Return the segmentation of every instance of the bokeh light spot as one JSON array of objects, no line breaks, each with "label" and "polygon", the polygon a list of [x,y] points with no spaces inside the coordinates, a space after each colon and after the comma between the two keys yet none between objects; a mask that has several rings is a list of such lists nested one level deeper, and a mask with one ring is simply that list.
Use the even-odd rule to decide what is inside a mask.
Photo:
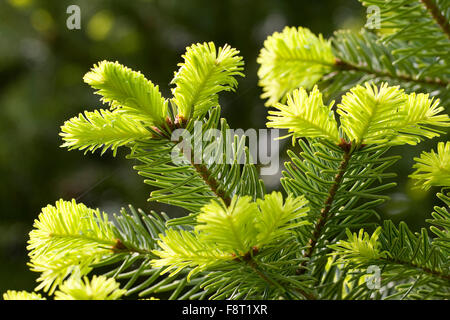
[{"label": "bokeh light spot", "polygon": [[87,28],[87,34],[91,39],[95,41],[99,41],[103,40],[107,37],[111,30],[113,26],[114,22],[114,17],[108,10],[104,10],[97,13],[92,17],[88,23]]}]

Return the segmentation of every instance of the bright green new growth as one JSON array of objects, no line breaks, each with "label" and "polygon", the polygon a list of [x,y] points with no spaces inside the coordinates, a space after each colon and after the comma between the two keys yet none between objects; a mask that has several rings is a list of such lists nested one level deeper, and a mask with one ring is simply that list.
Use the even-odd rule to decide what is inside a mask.
[{"label": "bright green new growth", "polygon": [[193,268],[188,275],[189,278],[199,272],[212,267],[223,261],[228,261],[234,259],[231,255],[222,251],[213,244],[206,243],[200,240],[198,232],[192,231],[168,229],[166,234],[161,236],[161,239],[158,243],[161,249],[153,252],[160,258],[153,261],[153,266],[156,268],[167,267],[163,273],[171,271],[171,276],[173,276],[187,267]]},{"label": "bright green new growth", "polygon": [[113,228],[105,213],[101,214],[99,210],[90,209],[83,204],[79,204],[72,200],[71,202],[60,200],[54,206],[49,205],[43,209],[34,224],[34,228],[30,233],[30,238],[28,247],[30,259],[30,266],[32,271],[41,272],[41,276],[37,280],[42,282],[37,288],[51,293],[63,280],[78,267],[82,276],[92,270],[91,264],[110,254],[116,243]]},{"label": "bright green new growth", "polygon": [[120,284],[113,279],[102,276],[95,276],[90,280],[86,277],[81,278],[77,275],[71,277],[59,286],[59,290],[55,292],[55,300],[116,300],[121,298],[121,296],[127,291],[119,288]]},{"label": "bright green new growth", "polygon": [[264,245],[273,243],[277,240],[283,239],[289,235],[298,227],[309,224],[304,218],[309,211],[308,202],[303,196],[297,197],[290,195],[283,201],[283,195],[279,192],[273,192],[273,193],[266,195],[263,200],[259,198],[257,201],[260,213],[257,217],[255,224],[258,231],[256,247],[263,247]]},{"label": "bright green new growth", "polygon": [[416,180],[416,184],[427,190],[432,186],[441,186],[450,187],[450,142],[445,142],[447,143],[439,142],[437,148],[437,153],[433,150],[430,152],[423,152],[419,157],[413,158],[416,162],[413,167],[417,170],[409,176]]},{"label": "bright green new growth", "polygon": [[179,64],[180,68],[171,82],[177,86],[172,89],[173,97],[171,101],[173,110],[169,109],[168,100],[164,99],[156,86],[139,72],[134,71],[116,62],[103,61],[96,65],[84,77],[84,81],[96,89],[96,93],[102,96],[101,101],[109,104],[111,110],[96,110],[92,112],[87,111],[65,122],[61,129],[61,135],[64,142],[62,147],[90,151],[101,149],[102,153],[111,148],[115,157],[118,148],[122,146],[130,146],[138,140],[144,141],[159,135],[170,136],[170,131],[177,127],[189,127],[189,120],[194,120],[202,117],[213,108],[218,106],[218,93],[222,91],[234,91],[237,84],[236,76],[242,76],[243,64],[242,57],[238,56],[239,51],[227,45],[216,49],[215,44],[211,43],[195,44],[187,48],[187,53],[183,57],[185,61]]},{"label": "bright green new growth", "polygon": [[41,294],[33,293],[35,292],[30,293],[26,291],[22,291],[8,290],[7,292],[3,294],[3,300],[46,300]]},{"label": "bright green new growth", "polygon": [[183,230],[177,231],[169,229],[158,243],[162,250],[157,250],[153,252],[161,258],[153,261],[154,267],[170,267],[165,271],[176,269],[170,275],[174,275],[187,267],[194,267],[189,275],[235,259],[243,259],[247,255],[257,250],[289,236],[292,229],[309,223],[303,219],[308,211],[307,202],[303,197],[288,197],[284,203],[281,193],[274,192],[254,202],[247,196],[241,198],[233,197],[228,208],[223,201],[218,202],[213,200],[202,208],[200,212],[196,217],[196,223],[195,230],[191,232]]},{"label": "bright green new growth", "polygon": [[385,82],[379,89],[374,85],[370,85],[366,83],[364,87],[358,86],[342,97],[342,102],[338,107],[338,112],[341,116],[342,128],[349,138],[357,143],[372,144],[388,142],[392,144],[416,144],[422,140],[420,136],[431,138],[438,136],[441,131],[435,130],[432,126],[450,127],[450,120],[447,114],[436,115],[445,109],[442,107],[438,107],[439,101],[434,101],[424,94],[406,94],[397,87],[389,87]]},{"label": "bright green new growth", "polygon": [[439,99],[429,98],[429,94],[418,94],[412,93],[406,96],[407,101],[403,108],[406,114],[405,118],[402,125],[398,131],[400,134],[396,141],[406,139],[407,143],[411,144],[415,144],[423,140],[419,137],[422,136],[430,139],[436,137],[445,132],[437,130],[428,126],[437,126],[446,127],[450,126],[450,121],[447,114],[437,114],[445,110],[443,106],[439,106]]},{"label": "bright green new growth", "polygon": [[305,28],[285,27],[281,33],[276,32],[265,40],[263,49],[262,49],[257,61],[261,66],[258,72],[260,80],[259,85],[263,87],[264,92],[261,97],[268,98],[266,105],[271,106],[283,98],[286,94],[299,87],[303,87],[310,90],[316,82],[326,74],[330,72],[334,63],[334,57],[331,50],[331,43],[323,39],[322,35],[316,36],[309,29]]},{"label": "bright green new growth", "polygon": [[301,219],[308,212],[307,201],[302,197],[295,198],[288,197],[283,205],[282,193],[272,192],[274,193],[265,195],[264,199],[258,199],[256,203],[251,201],[250,197],[233,198],[230,205],[227,208],[224,203],[213,201],[209,204],[203,207],[197,218],[198,224],[195,229],[200,233],[200,239],[208,243],[214,243],[224,251],[232,253],[240,256],[247,254],[253,247],[261,247],[266,244],[269,244],[283,236],[288,236],[288,230],[308,223]]},{"label": "bright green new growth", "polygon": [[233,91],[237,85],[236,76],[245,76],[241,73],[243,64],[242,57],[238,56],[239,51],[227,45],[217,50],[213,42],[207,43],[195,44],[187,48],[186,52],[183,56],[185,62],[179,64],[180,68],[171,83],[177,85],[172,91],[174,97],[171,101],[177,106],[178,112],[178,116],[184,119],[196,118],[201,117],[211,108],[218,105],[218,93],[221,91]]},{"label": "bright green new growth", "polygon": [[[371,30],[363,29],[359,33],[349,30],[338,30],[327,40],[315,35],[305,28],[285,28],[282,33],[276,32],[267,39],[258,59],[261,66],[258,73],[260,80],[259,84],[264,90],[263,98],[268,98],[266,105],[271,106],[280,100],[284,101],[285,95],[300,87],[311,89],[316,83],[324,94],[326,102],[339,98],[341,94],[356,85],[371,80],[377,85],[387,81],[390,85],[401,85],[408,94],[418,91],[439,97],[445,106],[450,102],[449,87],[450,73],[448,69],[449,62],[450,36],[448,5],[445,1],[397,0],[387,2],[383,0],[369,0],[361,2],[369,8],[372,4],[382,11],[368,10],[367,22],[369,27],[380,34],[380,39]],[[394,24],[399,29],[393,28]]]},{"label": "bright green new growth", "polygon": [[69,150],[76,149],[94,152],[101,147],[101,155],[109,149],[113,151],[115,157],[118,147],[130,144],[136,140],[149,138],[151,134],[142,123],[132,116],[117,111],[101,110],[96,110],[93,112],[85,111],[84,113],[65,122],[61,129],[60,135],[63,137],[64,143],[60,147],[67,147]]},{"label": "bright green new growth", "polygon": [[213,201],[209,204],[203,207],[196,219],[198,223],[196,229],[200,234],[200,240],[207,243],[216,244],[216,246],[224,251],[232,253],[241,256],[248,252],[255,244],[255,240],[258,232],[254,223],[258,216],[258,208],[256,203],[252,202],[250,197],[240,197],[242,198],[233,197],[230,205],[226,207],[225,203]]},{"label": "bright green new growth", "polygon": [[341,122],[343,130],[350,140],[358,144],[381,144],[387,142],[387,139],[395,135],[397,129],[401,127],[405,115],[402,111],[405,100],[401,90],[397,87],[389,87],[385,84],[378,88],[374,85],[366,84],[364,87],[358,86],[342,97],[342,103],[338,105],[337,111],[340,115]]},{"label": "bright green new growth", "polygon": [[340,137],[333,109],[333,101],[328,107],[323,104],[322,95],[316,86],[309,94],[302,88],[287,95],[287,106],[279,103],[274,106],[278,110],[269,112],[267,127],[284,128],[289,130],[295,138],[323,138],[339,145],[340,139],[348,140],[358,145],[388,144],[392,145],[407,144],[416,144],[422,140],[422,136],[430,139],[443,133],[432,127],[450,127],[450,120],[447,114],[437,114],[445,109],[439,106],[439,102],[429,98],[424,94],[407,94],[397,86],[391,87],[385,82],[379,87],[372,83],[365,82],[364,86],[358,85],[350,90],[342,99],[341,103],[337,107],[337,112],[340,116],[340,129],[344,134]]},{"label": "bright green new growth", "polygon": [[[119,288],[120,284],[113,279],[102,276],[95,276],[90,280],[86,277],[81,278],[80,275],[79,270],[75,270],[73,274],[59,286],[59,290],[54,293],[54,300],[116,300],[122,298],[120,297],[127,291]],[[3,300],[48,300],[40,294],[32,292],[8,290],[3,296]]]},{"label": "bright green new growth", "polygon": [[127,114],[134,116],[138,120],[142,121],[146,126],[155,125],[162,125],[165,120],[167,112],[167,102],[161,95],[158,86],[154,86],[152,82],[148,80],[140,73],[123,66],[117,62],[103,61],[93,67],[91,72],[88,72],[84,77],[85,82],[97,90],[96,93],[102,96],[102,101],[109,104],[111,108],[121,110]]},{"label": "bright green new growth", "polygon": [[380,243],[377,241],[382,230],[381,226],[375,230],[371,237],[370,235],[362,229],[358,233],[352,233],[347,228],[346,232],[348,239],[347,241],[341,240],[334,245],[329,246],[334,250],[333,255],[337,255],[339,258],[336,263],[344,263],[350,260],[357,263],[364,263],[385,257],[386,253],[380,251]]},{"label": "bright green new growth", "polygon": [[328,106],[323,105],[322,95],[316,86],[308,96],[306,90],[302,88],[293,91],[292,95],[288,93],[287,100],[287,106],[279,103],[275,104],[276,111],[269,111],[267,127],[288,129],[292,133],[294,138],[300,137],[317,138],[325,138],[334,142],[339,142],[339,135],[337,127],[337,123],[334,117],[334,112],[332,111],[333,103]]}]

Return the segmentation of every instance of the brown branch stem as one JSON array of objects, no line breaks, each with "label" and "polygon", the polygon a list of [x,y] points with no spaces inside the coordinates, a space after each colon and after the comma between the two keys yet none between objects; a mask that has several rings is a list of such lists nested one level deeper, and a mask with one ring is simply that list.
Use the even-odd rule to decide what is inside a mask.
[{"label": "brown branch stem", "polygon": [[378,77],[386,77],[396,79],[400,81],[413,82],[428,85],[434,85],[446,88],[449,84],[448,82],[438,78],[427,78],[417,79],[412,77],[408,75],[400,74],[393,74],[379,70],[373,70],[361,65],[353,64],[342,60],[336,57],[334,65],[339,71],[351,71],[349,70],[359,71],[370,74],[372,74]]},{"label": "brown branch stem", "polygon": [[351,157],[350,144],[341,143],[341,146],[344,151],[343,159],[340,164],[336,175],[333,183],[329,190],[327,199],[326,199],[320,215],[316,223],[311,237],[309,241],[309,245],[304,254],[303,257],[309,259],[302,262],[299,266],[296,272],[298,274],[304,274],[306,271],[306,266],[307,262],[312,256],[316,247],[318,241],[322,233],[327,222],[331,216],[330,211],[336,195],[336,193],[341,183],[349,162]]},{"label": "brown branch stem", "polygon": [[[202,179],[205,183],[216,196],[222,199],[227,206],[229,206],[231,202],[231,198],[227,195],[224,190],[219,189],[220,185],[218,181],[214,178],[209,170],[205,165],[200,163],[196,163],[192,150],[191,151],[191,156],[189,160],[191,164]],[[174,123],[168,118],[166,120],[167,125],[170,130],[177,128],[184,128],[187,122],[186,120],[177,116],[177,117]],[[178,141],[172,141],[169,133],[162,133],[159,129],[157,132],[161,134],[161,136],[170,141],[176,143],[182,142],[182,138]],[[155,130],[155,128],[152,129]]]},{"label": "brown branch stem", "polygon": [[133,247],[126,246],[120,239],[116,239],[115,242],[115,244],[111,249],[113,253],[121,253],[125,252],[132,253],[137,253],[143,255],[154,255],[152,252],[152,251],[143,250],[139,248],[133,246]]},{"label": "brown branch stem", "polygon": [[[262,272],[260,270],[257,264],[253,258],[249,258],[251,259],[245,260],[249,266],[253,269],[258,276],[272,286],[283,289],[280,284],[279,284],[273,281],[269,278]],[[297,288],[295,290],[297,291],[307,299],[310,300],[317,300],[316,296],[310,293],[308,293],[301,289]]]},{"label": "brown branch stem", "polygon": [[423,271],[424,272],[447,281],[450,281],[450,275],[446,274],[443,274],[435,270],[415,264],[412,262],[404,261],[396,259],[383,258],[382,260],[383,260],[390,263],[400,264],[401,265],[419,269]]},{"label": "brown branch stem", "polygon": [[194,163],[193,159],[191,159],[191,163],[192,165],[202,178],[207,185],[208,185],[210,189],[215,195],[223,200],[227,207],[228,206],[229,206],[231,202],[231,198],[222,190],[219,189],[219,184],[217,180],[212,176],[210,172],[206,166],[202,164],[198,164]]},{"label": "brown branch stem", "polygon": [[420,0],[424,5],[433,18],[436,22],[439,27],[440,27],[447,37],[448,38],[450,39],[450,25],[449,21],[447,21],[446,17],[442,14],[437,6],[432,1],[428,0]]}]

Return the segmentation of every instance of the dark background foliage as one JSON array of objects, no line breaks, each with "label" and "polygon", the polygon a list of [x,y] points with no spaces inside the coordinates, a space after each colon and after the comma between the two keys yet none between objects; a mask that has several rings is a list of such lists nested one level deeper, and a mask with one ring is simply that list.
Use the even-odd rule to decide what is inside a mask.
[{"label": "dark background foliage", "polygon": [[[119,152],[115,159],[110,155],[88,154],[60,149],[59,127],[66,120],[84,110],[92,110],[101,106],[98,97],[81,79],[94,63],[103,60],[116,60],[136,70],[140,70],[160,88],[166,97],[170,96],[170,82],[186,47],[194,42],[213,41],[218,45],[228,44],[239,49],[245,61],[245,79],[240,79],[237,92],[222,95],[223,115],[234,128],[264,128],[267,111],[259,97],[261,91],[257,84],[257,66],[256,59],[266,37],[275,31],[281,31],[284,26],[304,26],[327,37],[336,29],[344,28],[359,29],[365,22],[364,8],[355,0],[323,0],[319,1],[295,0],[147,0],[123,1],[1,0],[0,5],[0,219],[0,292],[10,289],[32,290],[37,275],[27,270],[26,242],[34,220],[42,207],[55,202],[58,198],[74,199],[113,213],[130,203],[145,210],[164,210],[170,214],[170,209],[147,201],[150,189],[133,170],[131,161],[124,159],[125,151]],[[416,192],[406,177],[411,171],[412,160],[423,148],[403,148],[404,160],[394,168],[402,178],[397,189],[391,192],[392,201],[380,209],[382,216],[396,221],[405,220],[417,231],[431,210],[432,193]],[[66,27],[67,7],[75,3],[81,7],[81,30],[70,30]],[[279,188],[278,176],[264,177],[269,190]]]}]

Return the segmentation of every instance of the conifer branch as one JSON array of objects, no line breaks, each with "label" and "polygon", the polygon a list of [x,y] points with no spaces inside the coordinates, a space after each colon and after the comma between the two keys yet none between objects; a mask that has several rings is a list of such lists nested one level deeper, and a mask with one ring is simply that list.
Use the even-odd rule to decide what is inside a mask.
[{"label": "conifer branch", "polygon": [[[90,151],[111,149],[114,155],[119,147],[126,146],[132,150],[128,157],[140,162],[134,168],[147,179],[143,182],[157,188],[148,199],[186,208],[191,214],[171,220],[165,213],[145,213],[130,206],[131,215],[124,209],[110,222],[107,214],[74,202],[60,201],[43,209],[29,235],[30,267],[40,273],[38,290],[56,294],[57,299],[117,299],[124,295],[146,296],[155,293],[171,291],[169,299],[285,299],[444,298],[448,296],[450,280],[448,258],[449,208],[435,207],[430,222],[433,239],[423,227],[420,233],[412,232],[404,222],[397,227],[387,220],[370,235],[363,230],[375,226],[368,219],[378,213],[373,209],[390,197],[379,193],[397,184],[382,179],[395,177],[395,173],[384,173],[400,156],[382,156],[394,145],[413,145],[444,133],[440,128],[450,128],[450,118],[444,113],[449,83],[447,66],[450,31],[445,5],[433,0],[391,0],[363,0],[365,5],[378,5],[383,15],[380,32],[337,32],[328,40],[304,28],[287,28],[267,39],[258,59],[260,84],[270,109],[267,127],[289,130],[293,146],[298,141],[302,151],[298,156],[290,150],[281,181],[287,197],[278,192],[267,194],[254,166],[244,137],[228,136],[229,125],[220,116],[218,94],[223,91],[234,91],[244,64],[236,49],[226,46],[217,50],[214,43],[195,44],[188,48],[173,82],[172,98],[164,99],[156,86],[141,74],[117,63],[101,61],[84,78],[111,109],[83,113],[65,123],[61,134],[66,148]],[[422,153],[411,176],[425,189],[431,186],[450,187],[450,143],[439,143],[438,152]],[[376,293],[362,284],[364,268],[372,264],[383,266],[383,283],[394,283],[393,287]],[[41,299],[41,295],[9,291],[4,299]],[[82,278],[94,268],[112,267],[100,278]],[[184,129],[181,139],[174,139],[176,129]],[[437,194],[449,207],[450,196]],[[123,289],[114,279],[126,280]],[[424,27],[418,34],[415,29],[419,25]],[[333,99],[341,100],[335,109]],[[360,227],[359,234],[351,232]]]},{"label": "conifer branch", "polygon": [[433,85],[445,88],[450,84],[450,82],[443,79],[437,78],[418,78],[405,74],[393,74],[389,72],[367,68],[367,67],[351,63],[335,57],[334,67],[339,71],[357,71],[362,72],[373,75],[377,77],[394,79],[399,81],[403,81],[425,85]]},{"label": "conifer branch", "polygon": [[116,239],[116,240],[111,250],[115,253],[137,253],[141,255],[147,255],[154,256],[154,255],[151,250],[147,250],[142,248],[137,248],[137,247],[126,244],[119,239]]},{"label": "conifer branch", "polygon": [[254,260],[254,259],[250,257],[246,262],[257,275],[266,282],[270,285],[277,288],[281,288],[284,291],[288,298],[291,298],[291,296],[288,291],[279,284],[275,282],[266,276],[259,268],[257,264]]},{"label": "conifer branch", "polygon": [[[308,244],[309,245],[304,254],[303,257],[309,259],[312,257],[318,241],[321,235],[326,224],[330,217],[330,210],[336,195],[336,193],[342,181],[343,177],[345,173],[352,155],[351,150],[351,144],[344,141],[343,140],[340,146],[344,151],[343,158],[339,166],[338,172],[328,193],[328,196],[321,211],[320,217],[318,219],[314,228],[314,230]],[[306,271],[306,265],[308,260],[301,263],[296,272],[298,274],[304,274]]]},{"label": "conifer branch", "polygon": [[[287,298],[292,299],[292,293],[290,293],[287,289],[282,287],[282,286],[266,276],[260,269],[257,263],[254,259],[250,257],[246,262],[258,276],[270,285],[277,288],[281,289],[286,294]],[[296,290],[308,300],[317,300],[317,298],[314,294],[306,292],[300,288],[296,288]]]},{"label": "conifer branch", "polygon": [[[195,163],[194,155],[195,154],[191,153],[191,158],[187,159],[205,183],[209,188],[211,192],[219,198],[222,199],[228,207],[231,202],[231,197],[225,194],[224,190],[219,190],[220,183],[219,182],[205,165],[201,163]],[[164,138],[168,140],[173,142],[170,137],[164,135]],[[174,142],[177,143],[182,140]]]},{"label": "conifer branch", "polygon": [[450,40],[450,24],[448,20],[441,13],[439,9],[432,1],[428,0],[420,0],[424,5],[433,18],[445,34]]},{"label": "conifer branch", "polygon": [[229,206],[231,202],[231,197],[224,192],[224,191],[219,189],[219,183],[211,173],[206,166],[202,164],[198,164],[194,163],[193,158],[193,156],[190,160],[192,165],[208,187],[210,188],[211,192],[215,194],[218,198],[222,199],[227,206]]},{"label": "conifer branch", "polygon": [[397,264],[409,267],[418,269],[432,276],[440,278],[447,281],[450,281],[450,274],[445,274],[436,270],[432,269],[428,267],[419,265],[414,263],[410,261],[403,261],[399,259],[394,259],[387,257],[380,257],[379,259],[386,262],[391,263]]}]

